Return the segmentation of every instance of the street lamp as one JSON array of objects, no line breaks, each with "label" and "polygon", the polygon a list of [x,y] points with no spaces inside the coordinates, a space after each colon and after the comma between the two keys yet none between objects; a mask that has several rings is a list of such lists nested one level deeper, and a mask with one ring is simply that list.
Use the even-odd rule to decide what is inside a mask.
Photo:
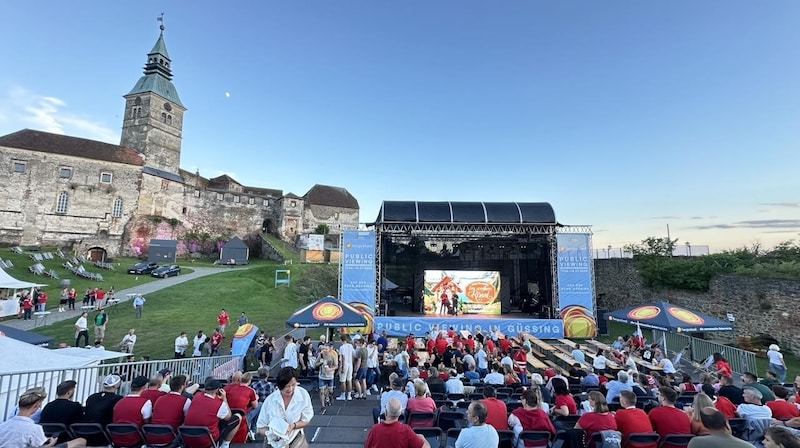
[{"label": "street lamp", "polygon": [[691,251],[691,246],[690,242],[687,241],[685,244],[687,248],[687,253],[690,258],[692,256]]}]

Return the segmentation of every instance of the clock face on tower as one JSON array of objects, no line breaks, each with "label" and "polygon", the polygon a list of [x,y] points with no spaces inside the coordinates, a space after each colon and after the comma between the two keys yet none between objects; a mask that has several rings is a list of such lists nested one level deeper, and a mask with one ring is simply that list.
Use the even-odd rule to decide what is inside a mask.
[{"label": "clock face on tower", "polygon": [[166,111],[171,111],[172,109],[172,107],[170,103],[164,103],[164,105],[163,106]]}]

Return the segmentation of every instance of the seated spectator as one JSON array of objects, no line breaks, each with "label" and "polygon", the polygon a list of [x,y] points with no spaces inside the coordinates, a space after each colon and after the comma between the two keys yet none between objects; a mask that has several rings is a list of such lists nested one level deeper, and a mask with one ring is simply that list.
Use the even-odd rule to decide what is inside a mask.
[{"label": "seated spectator", "polygon": [[[255,391],[251,386],[253,375],[249,371],[241,374],[237,382],[232,382],[224,387],[227,397],[229,406],[232,412],[242,412],[244,416],[248,416],[258,405],[258,398]],[[244,418],[236,434],[232,440],[234,442],[245,442],[247,437],[247,431],[252,428],[248,418]],[[255,434],[251,432],[251,437],[254,439]]]},{"label": "seated spectator", "polygon": [[736,406],[732,403],[725,397],[718,396],[714,398],[714,406],[727,418],[736,418]]},{"label": "seated spectator", "polygon": [[680,374],[682,379],[678,387],[679,392],[698,392],[696,385],[692,382],[690,374],[684,372]]},{"label": "seated spectator", "polygon": [[408,400],[408,396],[403,392],[404,380],[398,376],[391,379],[391,390],[388,391],[381,394],[380,403],[380,408],[373,408],[373,419],[374,423],[378,423],[379,417],[386,414],[386,405],[391,398],[397,398],[400,403],[402,408],[401,415],[405,413]]},{"label": "seated spectator", "polygon": [[787,420],[796,417],[800,417],[800,411],[795,404],[787,402],[787,399],[790,391],[781,385],[773,385],[772,389],[775,396],[775,400],[767,401],[766,404],[772,411],[772,417],[781,420]]},{"label": "seated spectator", "polygon": [[241,416],[232,414],[227,401],[227,396],[219,380],[210,377],[205,380],[204,392],[196,394],[192,400],[184,419],[184,424],[192,426],[204,426],[208,428],[215,441],[221,442],[220,448],[228,448],[231,440],[236,433],[240,424]]},{"label": "seated spectator", "polygon": [[677,393],[674,388],[663,386],[659,388],[658,399],[660,406],[653,408],[648,415],[654,429],[662,438],[668,434],[687,434],[691,433],[691,426],[688,416],[683,411],[676,408],[674,404],[677,398]]},{"label": "seated spectator", "polygon": [[572,415],[577,414],[577,406],[572,395],[570,394],[568,386],[564,380],[558,378],[554,378],[552,383],[554,391],[555,403],[552,409],[553,414],[559,416]]},{"label": "seated spectator", "polygon": [[582,387],[587,388],[594,388],[599,387],[599,376],[595,373],[593,368],[589,368],[586,375],[581,379],[581,383]]},{"label": "seated spectator", "polygon": [[446,382],[445,385],[446,392],[449,394],[464,394],[464,385],[458,377],[458,373],[455,369],[451,369],[449,373],[450,377]]},{"label": "seated spectator", "polygon": [[[435,402],[433,399],[426,395],[426,387],[424,382],[420,381],[415,383],[415,396],[407,400],[406,409],[409,412],[434,412],[437,407]],[[416,421],[414,426],[421,426],[430,427],[435,426],[435,418],[433,418],[429,421]]]},{"label": "seated spectator", "polygon": [[734,385],[733,384],[733,380],[731,376],[722,376],[720,379],[720,387],[717,393],[718,396],[727,398],[731,403],[737,406],[743,402],[743,393],[742,389]]},{"label": "seated spectator", "polygon": [[[255,408],[248,413],[249,428],[255,428],[256,419],[265,400],[273,391],[273,385],[268,381],[269,373],[269,369],[266,367],[261,367],[258,371],[259,380],[251,385],[257,395],[258,403]],[[329,384],[328,397],[330,399],[334,398],[333,389],[333,380],[330,380]],[[330,356],[327,359],[338,363],[338,357]],[[323,387],[321,387],[321,393],[325,392]],[[320,358],[322,360],[325,355],[321,355]],[[325,351],[329,350],[325,345]]]},{"label": "seated spectator", "polygon": [[582,350],[580,345],[576,344],[574,349],[571,351],[571,355],[574,360],[580,365],[584,364],[586,362],[585,357],[585,355]]},{"label": "seated spectator", "polygon": [[114,374],[105,376],[102,385],[103,391],[91,395],[87,398],[85,407],[84,422],[98,423],[104,426],[112,422],[114,405],[123,398],[116,393],[121,383],[121,377]]},{"label": "seated spectator", "polygon": [[486,385],[483,390],[484,399],[480,400],[485,410],[484,420],[487,424],[493,427],[497,430],[505,430],[509,429],[507,419],[507,408],[506,403],[496,398],[496,391],[494,387],[490,385]]},{"label": "seated spectator", "polygon": [[604,353],[603,349],[598,349],[592,363],[592,366],[594,370],[599,376],[603,376],[607,369],[607,359]]},{"label": "seated spectator", "polygon": [[[129,423],[134,424],[141,429],[144,424],[149,423],[152,416],[152,411],[153,403],[147,398],[141,396],[141,392],[147,386],[149,381],[147,377],[143,376],[137,376],[131,382],[131,389],[130,393],[117,402],[113,409],[113,423]],[[140,439],[137,434],[127,435],[118,436],[116,443],[125,446],[131,446],[137,443]]]},{"label": "seated spectator", "polygon": [[632,391],[632,387],[629,383],[629,377],[627,372],[620,370],[617,374],[617,379],[609,382],[606,385],[607,394],[606,395],[606,402],[610,403],[618,399],[621,391]]},{"label": "seated spectator", "polygon": [[373,426],[369,431],[364,446],[366,448],[381,448],[390,446],[400,448],[431,448],[424,436],[419,434],[414,433],[410,427],[398,422],[399,418],[403,413],[403,408],[402,404],[396,397],[392,397],[386,402],[385,420]]},{"label": "seated spectator", "polygon": [[737,406],[737,415],[748,420],[771,419],[772,417],[772,410],[767,406],[762,404],[763,397],[761,391],[749,385],[746,385],[743,391],[744,402]]},{"label": "seated spectator", "polygon": [[781,381],[779,381],[777,373],[771,370],[765,371],[765,377],[757,382],[771,389],[773,385],[782,385]]},{"label": "seated spectator", "polygon": [[77,423],[82,421],[84,416],[84,409],[81,404],[72,400],[76,388],[77,382],[73,380],[68,380],[59,384],[56,390],[57,398],[46,405],[42,410],[39,421],[41,423],[60,423],[69,426],[73,423]]},{"label": "seated spectator", "polygon": [[513,366],[506,364],[502,364],[503,372],[503,376],[504,380],[503,384],[507,385],[518,384],[522,383],[520,379],[516,372],[513,371]]},{"label": "seated spectator", "polygon": [[431,393],[440,393],[445,394],[446,390],[444,385],[444,381],[439,376],[439,370],[435,367],[430,367],[428,370],[428,378],[425,380]]},{"label": "seated spectator", "polygon": [[491,363],[491,372],[484,377],[484,384],[489,384],[497,386],[505,385],[505,380],[503,374],[499,373],[500,366],[496,363]]},{"label": "seated spectator", "polygon": [[[486,406],[484,401],[473,401],[469,406],[467,412],[467,419],[471,426],[461,430],[455,444],[455,448],[496,447],[499,443],[499,436],[495,428],[489,424],[487,419],[488,415]],[[507,428],[507,424],[502,425]]]},{"label": "seated spectator", "polygon": [[646,375],[642,373],[638,373],[635,377],[636,381],[632,386],[632,392],[638,397],[643,398],[655,398],[652,392]]},{"label": "seated spectator", "polygon": [[691,433],[698,436],[704,436],[710,434],[709,430],[703,425],[700,411],[705,408],[710,407],[714,407],[714,403],[709,396],[703,393],[699,393],[694,396],[692,405],[683,408],[690,420]]},{"label": "seated spectator", "polygon": [[732,435],[730,427],[725,416],[713,407],[707,407],[699,410],[703,426],[708,429],[709,435],[701,437],[695,437],[689,441],[688,448],[715,448],[719,447],[730,448],[751,448],[753,445]]},{"label": "seated spectator", "polygon": [[576,378],[580,379],[586,376],[587,374],[581,363],[575,362],[571,367],[568,372],[569,376],[572,378]]},{"label": "seated spectator", "polygon": [[772,426],[766,429],[764,435],[763,446],[766,448],[800,448],[800,440],[796,435],[785,428]]},{"label": "seated spectator", "polygon": [[[617,430],[617,424],[615,418],[610,412],[603,394],[598,391],[591,391],[588,395],[588,402],[591,410],[581,415],[576,424],[574,429],[583,429],[586,435],[586,439],[590,440],[594,433],[605,430]],[[595,443],[591,442],[586,447],[593,448]]]},{"label": "seated spectator", "polygon": [[548,415],[538,407],[538,399],[533,389],[526,389],[522,394],[521,401],[523,406],[514,409],[508,417],[507,423],[517,436],[524,430],[541,431],[547,431],[554,435],[556,430]]},{"label": "seated spectator", "polygon": [[178,375],[170,378],[169,382],[170,392],[156,400],[153,406],[151,421],[152,424],[170,425],[177,433],[177,428],[184,423],[185,415],[189,408],[191,400],[183,395],[186,384],[186,376],[182,375]]},{"label": "seated spectator", "polygon": [[166,392],[161,391],[162,381],[164,377],[160,375],[156,375],[151,378],[146,388],[141,391],[140,396],[144,397],[154,403],[162,396],[166,395]]},{"label": "seated spectator", "polygon": [[643,410],[636,407],[637,395],[630,391],[624,390],[620,392],[620,401],[621,409],[617,410],[614,416],[617,426],[617,430],[621,432],[624,440],[632,433],[649,433],[654,430],[648,416]]},{"label": "seated spectator", "polygon": [[57,439],[53,437],[47,438],[44,433],[43,428],[32,421],[31,416],[41,408],[43,402],[47,395],[43,387],[35,387],[24,392],[18,399],[18,414],[0,424],[0,446],[12,448],[21,447],[48,447],[69,448],[81,446],[86,446],[87,440],[80,438],[56,445]]},{"label": "seated spectator", "polygon": [[717,395],[717,391],[720,385],[717,381],[716,386],[714,382],[714,378],[711,374],[705,373],[701,373],[699,377],[699,383],[695,387],[695,392],[702,392],[709,396],[709,397],[713,397]]},{"label": "seated spectator", "polygon": [[742,380],[744,384],[743,389],[748,387],[756,389],[761,393],[762,399],[762,404],[766,404],[766,401],[771,401],[775,399],[775,396],[770,388],[762,384],[757,381],[758,379],[756,375],[750,372],[745,372],[742,376]]}]

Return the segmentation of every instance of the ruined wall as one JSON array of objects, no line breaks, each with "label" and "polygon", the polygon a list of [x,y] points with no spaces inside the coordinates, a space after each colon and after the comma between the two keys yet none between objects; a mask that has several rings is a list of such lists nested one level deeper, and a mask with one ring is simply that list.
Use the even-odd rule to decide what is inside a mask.
[{"label": "ruined wall", "polygon": [[330,233],[335,234],[341,233],[342,230],[357,229],[359,221],[359,209],[354,209],[311,204],[306,204],[303,215],[303,230],[306,232],[312,232],[321,224],[325,224],[328,226]]}]

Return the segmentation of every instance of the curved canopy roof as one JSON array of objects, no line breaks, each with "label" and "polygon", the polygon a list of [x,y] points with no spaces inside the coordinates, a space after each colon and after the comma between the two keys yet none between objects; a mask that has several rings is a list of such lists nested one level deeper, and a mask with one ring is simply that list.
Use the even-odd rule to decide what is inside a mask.
[{"label": "curved canopy roof", "polygon": [[376,223],[398,223],[402,222],[423,223],[522,224],[557,224],[552,206],[548,203],[488,202],[428,202],[406,201],[383,201]]}]

